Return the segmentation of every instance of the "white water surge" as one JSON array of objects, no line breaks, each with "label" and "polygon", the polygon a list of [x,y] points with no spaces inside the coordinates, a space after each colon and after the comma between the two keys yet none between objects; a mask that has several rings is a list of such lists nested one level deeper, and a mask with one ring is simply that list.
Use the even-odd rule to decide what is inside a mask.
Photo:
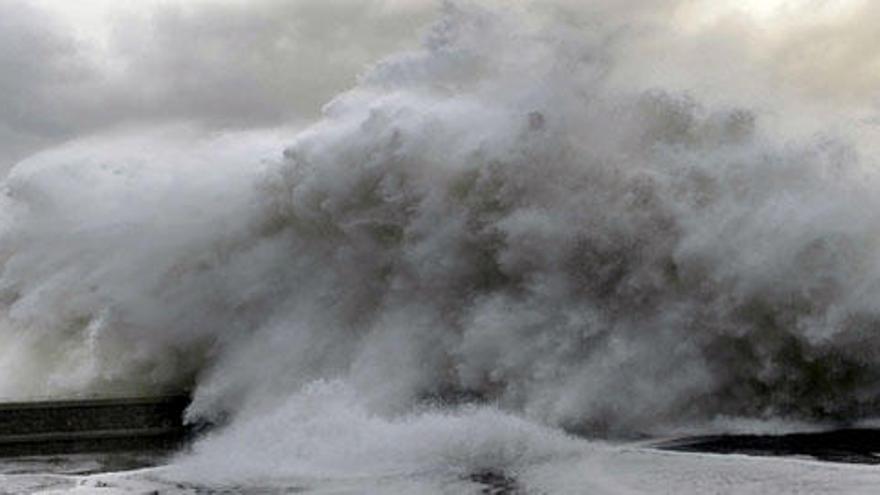
[{"label": "white water surge", "polygon": [[356,87],[328,102],[319,121],[303,128],[209,134],[183,124],[82,139],[23,160],[6,179],[0,244],[0,395],[13,398],[193,390],[189,419],[222,423],[171,466],[135,475],[129,482],[239,486],[291,486],[327,492],[456,492],[480,489],[468,476],[481,472],[505,472],[527,493],[643,493],[661,485],[670,492],[785,493],[803,490],[849,493],[880,481],[868,468],[816,467],[799,461],[758,462],[621,450],[571,437],[565,431],[603,437],[653,434],[754,420],[775,424],[870,419],[880,407],[880,249],[880,178],[869,140],[873,125],[787,93],[774,106],[731,79],[729,93],[682,88],[686,76],[634,79],[633,45],[614,42],[615,33],[523,19],[517,14],[449,4],[418,50],[387,57],[362,76]]}]

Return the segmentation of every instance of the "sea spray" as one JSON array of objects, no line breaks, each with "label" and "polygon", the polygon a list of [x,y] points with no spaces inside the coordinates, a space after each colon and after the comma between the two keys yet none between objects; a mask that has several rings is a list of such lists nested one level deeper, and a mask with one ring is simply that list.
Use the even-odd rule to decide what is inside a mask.
[{"label": "sea spray", "polygon": [[875,414],[878,378],[877,289],[878,177],[861,141],[829,133],[792,138],[784,117],[660,87],[650,81],[620,83],[612,36],[578,36],[568,27],[532,25],[511,14],[449,4],[419,50],[388,57],[362,76],[358,86],[329,102],[321,119],[305,129],[206,135],[187,128],[94,137],[22,161],[6,179],[0,251],[3,263],[0,391],[7,397],[125,393],[185,388],[195,395],[188,417],[219,424],[186,461],[214,477],[228,452],[252,461],[238,478],[272,470],[293,476],[450,470],[460,476],[497,468],[516,469],[586,447],[545,424],[591,435],[632,435],[724,417],[805,420],[850,420]]}]

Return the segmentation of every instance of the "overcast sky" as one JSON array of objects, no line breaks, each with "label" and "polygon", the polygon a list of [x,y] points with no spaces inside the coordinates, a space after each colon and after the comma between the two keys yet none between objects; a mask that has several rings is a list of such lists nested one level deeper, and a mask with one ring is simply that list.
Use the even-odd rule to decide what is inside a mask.
[{"label": "overcast sky", "polygon": [[[314,117],[331,97],[354,84],[358,75],[386,54],[417,47],[425,27],[439,15],[439,0],[0,0],[0,171],[38,149],[69,139],[124,125],[188,121],[211,128],[270,127]],[[646,80],[668,88],[712,93],[713,85],[739,89],[771,99],[779,99],[778,89],[801,91],[836,107],[847,101],[876,106],[880,75],[880,2],[860,0],[470,0],[486,4],[531,6],[531,12],[565,11],[556,17],[572,23],[581,22],[585,32],[601,24],[608,26],[638,23],[638,19],[653,18],[655,30],[629,30],[630,37],[611,52],[621,79]]]},{"label": "overcast sky", "polygon": [[0,169],[42,147],[73,137],[127,124],[184,120],[217,127],[261,127],[313,117],[330,97],[355,83],[357,75],[384,54],[417,45],[420,31],[437,10],[430,2],[342,0],[250,1],[130,1],[0,0]]}]

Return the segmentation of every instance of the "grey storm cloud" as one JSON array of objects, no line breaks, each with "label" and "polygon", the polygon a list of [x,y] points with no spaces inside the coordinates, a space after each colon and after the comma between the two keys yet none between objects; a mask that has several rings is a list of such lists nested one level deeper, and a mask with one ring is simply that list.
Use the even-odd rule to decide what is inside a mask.
[{"label": "grey storm cloud", "polygon": [[89,77],[88,68],[83,65],[72,39],[64,36],[48,16],[28,6],[4,1],[0,5],[0,160],[9,161],[50,140],[66,134],[72,124],[61,110],[67,107],[66,100],[70,99],[71,89]]},{"label": "grey storm cloud", "polygon": [[[356,75],[383,54],[416,42],[420,31],[434,9],[428,6],[418,9],[389,9],[381,2],[328,2],[311,0],[295,2],[266,1],[215,5],[200,9],[171,5],[151,12],[148,19],[123,22],[115,32],[118,56],[129,64],[124,78],[141,98],[131,102],[145,114],[157,117],[196,117],[223,124],[271,124],[295,116],[313,116],[321,105],[338,92],[354,84]],[[120,32],[128,24],[139,26],[132,32]]]},{"label": "grey storm cloud", "polygon": [[[416,47],[425,30],[445,4],[439,0],[215,0],[110,2],[99,42],[92,43],[50,9],[40,9],[52,3],[33,0],[0,0],[0,170],[40,148],[117,126],[184,121],[211,128],[271,127],[314,118],[333,96],[354,85],[359,75],[388,54]],[[613,76],[623,81],[650,81],[658,87],[736,99],[737,93],[752,101],[759,96],[772,103],[793,90],[833,109],[844,103],[875,108],[880,78],[876,23],[880,10],[878,2],[857,3],[835,15],[808,15],[836,5],[831,1],[815,0],[797,16],[784,16],[769,29],[737,12],[737,2],[686,0],[472,0],[495,8],[528,10],[534,22],[568,23],[577,36],[606,37],[611,44],[604,53],[613,63]],[[713,21],[695,25],[687,12],[718,12]]]},{"label": "grey storm cloud", "polygon": [[271,126],[315,116],[331,97],[354,84],[358,75],[386,53],[417,44],[420,31],[436,12],[436,4],[430,2],[350,1],[284,1],[160,3],[145,9],[114,12],[103,48],[83,41],[53,14],[23,0],[0,0],[0,168],[7,169],[12,162],[41,147],[113,126],[136,123],[186,120],[210,127],[242,127]]}]

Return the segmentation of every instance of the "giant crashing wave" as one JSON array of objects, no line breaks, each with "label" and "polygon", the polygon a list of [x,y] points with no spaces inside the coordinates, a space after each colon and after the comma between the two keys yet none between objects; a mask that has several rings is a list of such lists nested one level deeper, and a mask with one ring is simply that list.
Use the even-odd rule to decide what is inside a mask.
[{"label": "giant crashing wave", "polygon": [[143,391],[193,389],[192,420],[243,416],[272,409],[321,383],[342,384],[371,415],[391,416],[464,402],[487,403],[542,423],[594,435],[642,433],[724,417],[851,421],[876,414],[880,381],[880,314],[874,304],[880,294],[878,179],[872,158],[843,138],[784,139],[751,108],[707,106],[686,93],[618,87],[609,76],[603,44],[531,32],[511,17],[449,5],[420,50],[390,57],[366,73],[355,88],[330,101],[318,123],[288,134],[247,132],[207,136],[183,127],[82,140],[20,162],[6,180],[2,234],[0,393],[7,397],[121,394]]}]

